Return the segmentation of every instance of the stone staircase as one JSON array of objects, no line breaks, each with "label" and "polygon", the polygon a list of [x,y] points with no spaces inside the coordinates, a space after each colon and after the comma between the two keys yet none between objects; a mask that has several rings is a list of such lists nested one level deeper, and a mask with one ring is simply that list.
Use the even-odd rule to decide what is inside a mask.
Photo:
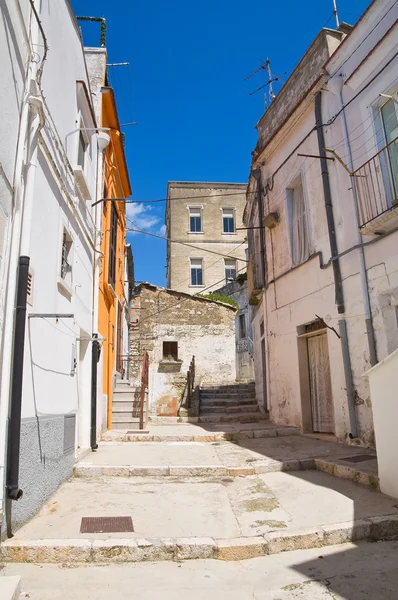
[{"label": "stone staircase", "polygon": [[140,389],[132,386],[128,380],[117,378],[113,392],[112,411],[112,429],[117,429],[121,430],[130,429],[138,429],[139,425],[139,409]]},{"label": "stone staircase", "polygon": [[247,383],[222,383],[202,384],[200,390],[200,411],[199,422],[203,423],[226,422],[256,422],[262,420],[268,419],[268,414],[261,413],[255,397],[255,389],[254,382]]}]

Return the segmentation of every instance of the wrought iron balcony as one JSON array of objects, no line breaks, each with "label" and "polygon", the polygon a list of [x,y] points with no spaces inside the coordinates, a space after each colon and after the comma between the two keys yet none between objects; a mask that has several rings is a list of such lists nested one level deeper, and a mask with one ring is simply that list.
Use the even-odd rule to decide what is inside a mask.
[{"label": "wrought iron balcony", "polygon": [[355,178],[358,197],[361,233],[383,233],[398,225],[398,138],[396,138],[355,171],[353,173]]}]

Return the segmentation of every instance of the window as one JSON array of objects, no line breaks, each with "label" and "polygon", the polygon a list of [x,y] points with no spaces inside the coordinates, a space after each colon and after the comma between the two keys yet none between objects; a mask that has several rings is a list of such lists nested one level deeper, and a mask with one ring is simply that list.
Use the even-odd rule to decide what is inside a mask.
[{"label": "window", "polygon": [[287,193],[289,218],[290,222],[290,237],[292,262],[293,266],[299,265],[308,259],[310,252],[309,229],[308,222],[308,218],[304,196],[302,183],[300,179],[293,188],[288,188]]},{"label": "window", "polygon": [[227,259],[225,261],[225,275],[226,283],[228,284],[231,280],[235,280],[236,278],[236,261]]},{"label": "window", "polygon": [[222,209],[223,219],[223,232],[226,233],[233,233],[235,232],[234,211],[233,209]]},{"label": "window", "polygon": [[109,254],[108,277],[108,283],[113,286],[115,286],[116,278],[116,262],[117,240],[117,232],[118,220],[117,211],[114,203],[111,203],[111,214],[110,235]]},{"label": "window", "polygon": [[173,361],[177,361],[178,359],[178,342],[171,342],[167,341],[169,342],[163,342],[163,360]]},{"label": "window", "polygon": [[394,144],[390,143],[398,138],[398,107],[396,103],[393,99],[389,99],[381,108],[381,113],[384,131],[387,144],[391,144],[388,148],[388,158],[390,165],[390,172],[392,176],[393,192],[395,198],[398,198],[398,144]]},{"label": "window", "polygon": [[239,314],[239,333],[240,339],[243,339],[247,337],[246,330],[246,321],[245,314],[241,314],[240,316]]},{"label": "window", "polygon": [[67,285],[71,286],[72,273],[71,256],[72,240],[69,234],[65,228],[63,232],[61,255],[61,261],[60,274],[61,278]]},{"label": "window", "polygon": [[191,285],[194,286],[202,286],[203,284],[203,268],[202,259],[191,259]]},{"label": "window", "polygon": [[[85,167],[86,153],[89,144],[85,133],[84,131],[80,130],[79,133],[78,156],[78,166],[79,164],[84,172]],[[81,122],[81,127],[83,127],[83,125]]]},{"label": "window", "polygon": [[201,208],[197,207],[199,208],[190,208],[189,211],[189,217],[190,221],[189,226],[189,231],[192,233],[198,233],[202,232],[202,223]]}]

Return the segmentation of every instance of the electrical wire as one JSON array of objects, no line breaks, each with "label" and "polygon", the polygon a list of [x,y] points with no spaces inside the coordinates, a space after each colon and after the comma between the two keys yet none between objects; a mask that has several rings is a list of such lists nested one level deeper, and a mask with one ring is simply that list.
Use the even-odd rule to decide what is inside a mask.
[{"label": "electrical wire", "polygon": [[216,251],[211,250],[180,241],[171,239],[172,238],[167,237],[137,228],[133,221],[128,217],[126,217],[128,221],[135,226],[132,228],[126,228],[126,231],[134,232],[143,234],[163,240],[168,241],[171,243],[175,243],[189,247],[198,250],[206,252],[227,258],[238,260],[242,261],[247,263],[248,261],[237,257],[220,253]]}]

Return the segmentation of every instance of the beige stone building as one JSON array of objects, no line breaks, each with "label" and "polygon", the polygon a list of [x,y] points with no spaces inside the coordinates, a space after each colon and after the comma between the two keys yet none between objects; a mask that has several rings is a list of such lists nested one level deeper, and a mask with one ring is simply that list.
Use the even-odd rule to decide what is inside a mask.
[{"label": "beige stone building", "polygon": [[191,294],[215,290],[227,282],[235,279],[237,274],[246,272],[246,234],[242,220],[246,197],[246,184],[232,183],[183,182],[168,182],[166,211],[167,243],[167,283],[169,288]]}]

